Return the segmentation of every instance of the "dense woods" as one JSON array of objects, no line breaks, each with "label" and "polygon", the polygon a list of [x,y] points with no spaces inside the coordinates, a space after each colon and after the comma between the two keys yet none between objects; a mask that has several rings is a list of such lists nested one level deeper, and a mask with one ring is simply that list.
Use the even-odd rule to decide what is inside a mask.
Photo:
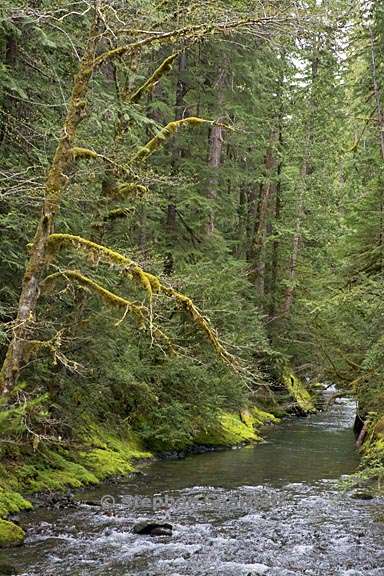
[{"label": "dense woods", "polygon": [[0,516],[24,504],[17,491],[50,489],[89,482],[130,469],[128,457],[150,451],[186,450],[194,444],[230,443],[256,437],[252,425],[294,409],[304,412],[312,409],[309,391],[316,383],[337,384],[340,395],[355,395],[368,440],[363,444],[365,474],[376,476],[384,472],[383,403],[384,143],[384,7],[378,1],[202,1],[4,0],[0,8],[0,359],[1,415]]}]

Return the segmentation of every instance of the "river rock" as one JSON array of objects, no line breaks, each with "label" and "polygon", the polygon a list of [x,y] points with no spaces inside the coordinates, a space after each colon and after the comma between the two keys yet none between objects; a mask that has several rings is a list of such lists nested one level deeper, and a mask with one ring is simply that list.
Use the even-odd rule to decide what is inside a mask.
[{"label": "river rock", "polygon": [[171,536],[173,528],[171,524],[165,523],[144,523],[138,525],[133,528],[133,532],[140,535],[149,535],[153,537],[156,536]]},{"label": "river rock", "polygon": [[365,491],[360,490],[353,492],[351,496],[353,499],[366,500],[370,500],[374,499],[374,495],[368,491]]}]

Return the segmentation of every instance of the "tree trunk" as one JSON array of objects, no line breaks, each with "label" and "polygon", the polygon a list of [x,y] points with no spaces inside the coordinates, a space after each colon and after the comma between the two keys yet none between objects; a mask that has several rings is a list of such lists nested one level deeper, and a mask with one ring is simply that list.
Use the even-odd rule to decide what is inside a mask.
[{"label": "tree trunk", "polygon": [[304,153],[300,175],[300,186],[297,211],[295,229],[292,246],[288,275],[288,283],[282,308],[281,314],[284,318],[289,316],[294,297],[296,276],[297,268],[302,236],[302,227],[305,215],[304,209],[307,178],[312,173],[314,168],[310,158],[310,151],[313,144],[313,119],[316,109],[315,93],[314,89],[316,81],[318,77],[320,65],[319,50],[319,39],[317,39],[312,51],[311,82],[312,82],[309,100],[309,119],[304,128]]},{"label": "tree trunk", "polygon": [[264,162],[265,170],[265,180],[262,184],[260,190],[260,196],[257,209],[257,214],[255,231],[252,248],[252,263],[253,265],[251,277],[252,276],[259,296],[263,297],[265,292],[265,248],[267,233],[268,214],[271,197],[276,187],[272,179],[277,164],[274,153],[274,145],[276,136],[274,131],[271,136],[269,145],[266,153]]},{"label": "tree trunk", "polygon": [[49,236],[52,232],[55,218],[60,206],[61,197],[67,181],[66,172],[72,161],[72,155],[71,151],[78,126],[84,116],[89,82],[93,72],[93,63],[97,39],[96,32],[97,24],[95,19],[79,69],[75,78],[61,137],[57,146],[46,180],[45,187],[44,202],[41,215],[30,251],[30,255],[23,279],[17,314],[11,339],[0,375],[0,389],[4,395],[12,390],[26,361],[26,352],[28,341],[35,315],[39,294],[39,285],[46,265]]},{"label": "tree trunk", "polygon": [[[206,195],[210,204],[206,228],[207,236],[211,236],[214,231],[215,226],[214,219],[214,203],[217,197],[219,178],[218,170],[221,164],[222,151],[223,147],[223,127],[219,124],[222,119],[219,119],[218,124],[213,125],[210,131],[209,140],[208,161],[209,175]],[[218,109],[221,111],[223,105],[224,97],[225,73],[222,69],[216,82],[215,87],[218,92]]]},{"label": "tree trunk", "polygon": [[377,118],[379,133],[379,139],[380,147],[381,159],[384,160],[384,114],[381,99],[381,94],[380,87],[378,81],[376,58],[375,54],[374,37],[373,31],[371,27],[369,27],[370,38],[371,48],[371,61],[372,77],[374,93],[376,104]]},{"label": "tree trunk", "polygon": [[[279,239],[275,237],[273,241],[272,250],[271,278],[270,293],[270,308],[269,315],[272,320],[275,316],[277,307],[277,280],[278,276],[279,254],[279,248],[280,244]],[[274,208],[274,221],[275,223],[280,221],[281,211],[281,173],[282,167],[281,162],[279,162],[278,169],[278,181],[275,189]],[[276,230],[273,230],[276,235]]]},{"label": "tree trunk", "polygon": [[235,252],[236,256],[240,259],[244,258],[246,254],[247,238],[247,195],[244,186],[240,185],[238,201],[238,207],[237,211],[238,215],[238,226],[237,237],[238,243],[236,247]]},{"label": "tree trunk", "polygon": [[[185,52],[183,52],[180,57],[179,61],[178,76],[176,88],[175,115],[175,120],[179,120],[183,118],[185,111],[185,98],[188,88],[185,77],[187,70],[187,57]],[[169,203],[167,207],[167,214],[166,225],[169,236],[174,238],[176,231],[177,209],[175,197],[172,194],[169,199]],[[175,170],[179,159],[183,156],[183,151],[175,144],[172,156],[172,164],[173,170]]]},{"label": "tree trunk", "polygon": [[253,186],[247,190],[247,243],[246,256],[248,262],[253,262],[254,256],[254,242],[255,234],[257,223],[258,205],[258,201],[261,195],[262,184],[257,185]]},{"label": "tree trunk", "polygon": [[289,316],[290,311],[293,301],[298,260],[301,242],[301,232],[304,215],[304,197],[306,184],[306,180],[308,173],[308,162],[304,158],[301,172],[300,185],[300,190],[298,208],[296,220],[295,231],[293,238],[292,247],[288,275],[288,283],[282,308],[282,316],[287,317]]}]

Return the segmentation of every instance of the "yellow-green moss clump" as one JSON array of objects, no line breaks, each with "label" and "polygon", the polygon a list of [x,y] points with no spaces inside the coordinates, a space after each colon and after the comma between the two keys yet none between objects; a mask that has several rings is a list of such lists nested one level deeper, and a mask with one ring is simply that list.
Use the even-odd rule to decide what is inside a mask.
[{"label": "yellow-green moss clump", "polygon": [[14,491],[7,490],[0,487],[0,518],[3,518],[7,515],[16,513],[22,510],[29,509],[32,507],[32,504],[27,500],[19,493]]},{"label": "yellow-green moss clump", "polygon": [[301,380],[297,376],[287,369],[284,371],[282,379],[284,384],[290,395],[295,401],[300,411],[306,414],[310,413],[315,412],[315,407],[313,399],[311,395]]},{"label": "yellow-green moss clump", "polygon": [[199,433],[195,439],[195,443],[210,446],[233,446],[244,443],[257,442],[262,440],[261,436],[254,429],[265,423],[276,421],[272,415],[255,407],[248,410],[243,410],[238,414],[224,412],[220,413],[216,423]]},{"label": "yellow-green moss clump", "polygon": [[21,545],[24,541],[25,535],[24,531],[18,526],[12,522],[0,519],[0,547],[9,546]]},{"label": "yellow-green moss clump", "polygon": [[60,453],[45,449],[30,459],[29,463],[21,467],[18,473],[18,477],[24,490],[28,493],[51,491],[60,491],[67,487],[78,488],[86,484],[97,483],[98,478],[83,466],[72,460],[71,455],[64,450]]},{"label": "yellow-green moss clump", "polygon": [[[1,486],[0,487],[0,547],[4,546],[19,545],[24,541],[25,533],[21,528],[12,522],[5,520],[4,517],[11,513],[16,513],[21,510],[31,508],[32,506],[30,502],[24,498],[19,493]],[[3,466],[1,471],[3,473]]]},{"label": "yellow-green moss clump", "polygon": [[77,452],[77,461],[81,462],[84,467],[92,472],[96,476],[97,481],[105,479],[109,476],[126,474],[133,470],[132,461],[138,459],[149,458],[153,455],[150,452],[144,451],[137,437],[131,431],[126,430],[123,436],[119,437],[109,433],[97,425],[91,425],[83,430],[82,437],[88,449]]},{"label": "yellow-green moss clump", "polygon": [[255,427],[260,426],[266,424],[276,424],[280,422],[279,418],[268,412],[254,405],[250,410],[253,420],[253,426]]}]

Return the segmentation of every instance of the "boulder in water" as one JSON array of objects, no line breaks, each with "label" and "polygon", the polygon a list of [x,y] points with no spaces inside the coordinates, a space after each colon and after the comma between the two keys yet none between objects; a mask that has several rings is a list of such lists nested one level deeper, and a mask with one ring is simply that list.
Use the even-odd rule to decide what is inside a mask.
[{"label": "boulder in water", "polygon": [[370,492],[368,491],[358,490],[354,492],[353,492],[351,496],[353,499],[364,500],[370,500],[374,499],[374,495]]},{"label": "boulder in water", "polygon": [[134,527],[133,532],[140,535],[148,535],[153,537],[156,536],[172,536],[172,525],[168,523],[157,523],[151,522],[153,523],[146,523],[140,524]]}]

